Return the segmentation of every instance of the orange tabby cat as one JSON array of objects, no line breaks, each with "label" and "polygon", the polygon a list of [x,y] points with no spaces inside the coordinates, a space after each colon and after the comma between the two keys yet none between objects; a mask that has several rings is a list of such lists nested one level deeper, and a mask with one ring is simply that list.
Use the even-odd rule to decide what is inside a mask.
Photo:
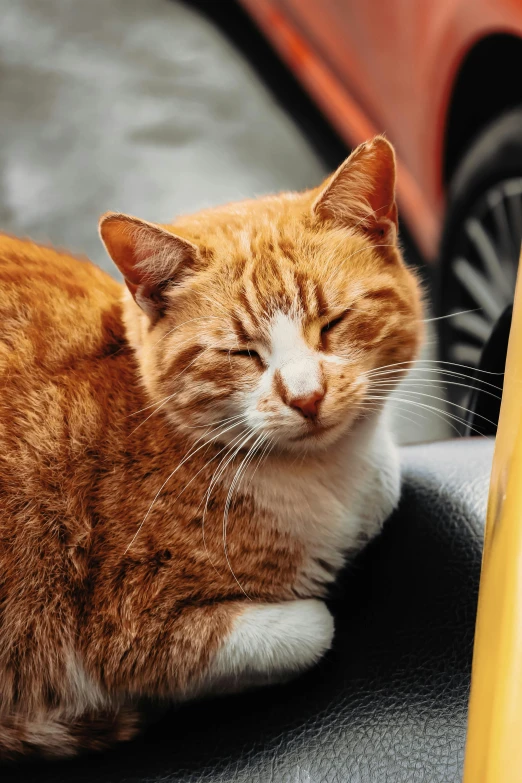
[{"label": "orange tabby cat", "polygon": [[[372,389],[372,370],[415,359],[420,341],[421,307],[417,283],[404,265],[397,244],[394,153],[387,141],[380,137],[358,148],[320,188],[303,193],[286,193],[208,210],[164,227],[112,212],[101,219],[101,239],[124,277],[128,292],[96,267],[55,250],[5,236],[0,237],[0,365],[2,388],[0,427],[0,758],[35,753],[64,756],[131,737],[140,723],[133,703],[141,696],[162,696],[177,700],[284,679],[312,665],[331,646],[333,621],[322,599],[346,557],[375,535],[398,500],[398,464],[380,397]],[[405,363],[385,376],[396,382]]]}]

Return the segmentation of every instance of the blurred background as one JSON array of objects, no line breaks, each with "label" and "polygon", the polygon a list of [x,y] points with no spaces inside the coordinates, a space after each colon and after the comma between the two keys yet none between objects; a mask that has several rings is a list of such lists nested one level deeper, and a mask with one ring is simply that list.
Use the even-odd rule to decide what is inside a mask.
[{"label": "blurred background", "polygon": [[[397,149],[399,165],[398,191],[405,257],[425,282],[428,334],[422,361],[395,397],[395,426],[402,443],[443,438],[465,429],[472,377],[493,398],[498,392],[498,377],[484,374],[503,371],[502,349],[490,338],[512,302],[522,225],[522,87],[518,75],[522,61],[522,0],[393,0],[384,5],[376,0],[255,0],[185,3],[163,0],[0,0],[0,230],[53,244],[87,256],[114,274],[97,236],[97,217],[106,210],[124,211],[152,221],[167,222],[177,215],[215,204],[274,191],[314,187],[360,141],[384,130]],[[501,367],[482,363],[487,345]]]},{"label": "blurred background", "polygon": [[106,209],[128,212],[152,221],[168,222],[173,216],[224,202],[283,189],[302,189],[316,184],[327,174],[327,166],[240,53],[205,15],[179,2],[161,0],[0,0],[0,165],[1,169],[0,220],[3,230],[64,246],[76,253],[84,253],[112,274],[114,270],[97,236],[97,219]]}]

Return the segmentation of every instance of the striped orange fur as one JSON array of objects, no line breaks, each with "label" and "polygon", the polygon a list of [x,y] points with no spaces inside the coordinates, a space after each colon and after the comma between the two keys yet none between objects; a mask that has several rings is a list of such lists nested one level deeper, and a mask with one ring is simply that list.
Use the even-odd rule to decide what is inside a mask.
[{"label": "striped orange fur", "polygon": [[314,663],[331,643],[331,619],[321,600],[347,556],[377,532],[399,495],[397,464],[381,404],[371,400],[371,370],[415,358],[422,338],[420,293],[415,278],[403,263],[397,241],[394,154],[386,139],[378,138],[361,147],[319,188],[303,193],[285,193],[207,210],[162,226],[113,212],[102,217],[101,240],[125,278],[126,290],[91,264],[24,240],[0,236],[0,369],[3,389],[0,419],[0,759],[27,754],[69,755],[131,737],[140,720],[128,703],[132,697],[157,695],[179,700],[217,690],[229,690],[284,678]]}]

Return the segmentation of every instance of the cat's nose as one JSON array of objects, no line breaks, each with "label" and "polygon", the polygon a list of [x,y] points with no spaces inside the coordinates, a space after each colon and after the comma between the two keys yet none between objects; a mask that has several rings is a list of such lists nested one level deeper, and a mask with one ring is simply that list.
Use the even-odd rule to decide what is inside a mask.
[{"label": "cat's nose", "polygon": [[304,396],[295,398],[289,400],[289,405],[300,412],[305,418],[313,418],[317,416],[320,402],[324,397],[325,393],[323,389],[318,389]]}]

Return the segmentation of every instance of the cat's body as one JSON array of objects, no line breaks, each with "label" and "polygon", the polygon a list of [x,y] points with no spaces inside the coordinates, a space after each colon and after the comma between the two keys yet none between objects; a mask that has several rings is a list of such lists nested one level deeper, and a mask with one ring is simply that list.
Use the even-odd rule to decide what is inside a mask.
[{"label": "cat's body", "polygon": [[[304,208],[292,194],[206,213],[173,226],[179,245],[167,248],[174,235],[146,223],[137,227],[146,252],[128,262],[128,219],[111,216],[103,238],[124,273],[131,293],[122,304],[122,287],[91,264],[20,240],[0,236],[0,676],[0,758],[35,752],[63,756],[132,736],[136,725],[131,699],[149,695],[180,700],[196,695],[282,679],[311,665],[330,647],[333,621],[321,600],[347,557],[375,535],[399,498],[398,464],[381,401],[359,390],[366,371],[413,359],[419,342],[419,302],[415,285],[390,242],[380,256],[364,234],[350,233],[351,252],[371,267],[372,292],[358,281],[352,288],[380,309],[363,314],[363,305],[354,306],[352,353],[336,353],[329,321],[319,339],[312,323],[328,317],[315,274],[337,275],[339,249],[346,240],[337,226],[316,227],[303,246],[297,217]],[[165,268],[177,252],[196,253],[189,277],[165,289]],[[276,254],[275,244],[282,255],[270,273],[281,277],[276,287],[255,269],[260,259]],[[226,298],[233,291],[232,334],[238,349],[225,336]],[[152,260],[161,273],[143,280],[133,272]],[[362,366],[361,334],[376,350],[371,362]],[[305,250],[315,258],[310,273],[295,271]],[[330,260],[323,263],[318,251],[327,240]],[[176,298],[175,316],[169,317],[170,295]],[[223,258],[213,280],[204,277]],[[386,344],[392,321],[395,344]],[[303,197],[309,211],[314,194]]]}]

